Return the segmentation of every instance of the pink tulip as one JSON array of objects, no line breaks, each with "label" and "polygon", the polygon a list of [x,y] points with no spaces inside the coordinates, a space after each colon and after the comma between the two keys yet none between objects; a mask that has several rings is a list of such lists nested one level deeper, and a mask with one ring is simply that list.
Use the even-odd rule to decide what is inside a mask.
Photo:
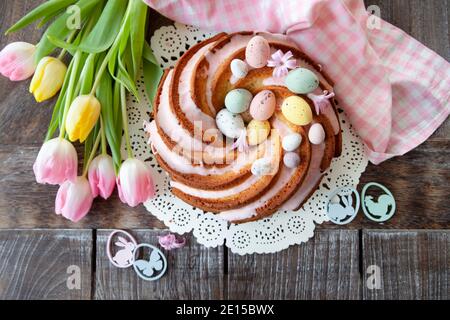
[{"label": "pink tulip", "polygon": [[33,75],[35,71],[36,67],[35,59],[34,55],[37,48],[33,45],[25,42],[15,42],[6,46],[0,53],[0,72],[3,76],[7,77],[12,81],[21,81],[27,79]]},{"label": "pink tulip", "polygon": [[120,198],[123,203],[127,203],[129,206],[134,207],[154,197],[155,193],[151,170],[142,161],[135,159],[127,159],[122,165],[117,180],[117,184]]},{"label": "pink tulip", "polygon": [[84,177],[77,177],[74,182],[68,181],[64,182],[60,187],[57,194],[55,202],[55,210],[56,214],[61,215],[74,222],[78,222],[87,215],[92,205],[94,197],[93,197],[88,180]]},{"label": "pink tulip", "polygon": [[54,185],[63,183],[67,180],[74,182],[77,176],[78,163],[76,150],[72,144],[66,140],[61,138],[55,138],[44,143],[33,166],[33,168],[37,182],[39,183],[46,184],[45,183]]},{"label": "pink tulip", "polygon": [[94,159],[91,163],[89,167],[88,175],[89,181],[94,198],[100,195],[104,199],[108,199],[111,195],[115,187],[116,182],[116,178],[114,168],[113,160],[111,156],[107,155],[100,155]]}]

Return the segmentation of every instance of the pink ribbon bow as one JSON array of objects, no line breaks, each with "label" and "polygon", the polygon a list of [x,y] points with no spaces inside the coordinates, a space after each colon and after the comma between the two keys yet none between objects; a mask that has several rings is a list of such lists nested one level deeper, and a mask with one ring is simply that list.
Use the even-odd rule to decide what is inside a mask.
[{"label": "pink ribbon bow", "polygon": [[329,93],[326,89],[322,95],[308,94],[308,98],[312,100],[315,106],[315,110],[318,115],[324,112],[327,108],[331,106],[331,104],[329,100],[330,99],[335,97],[335,95],[333,92]]}]

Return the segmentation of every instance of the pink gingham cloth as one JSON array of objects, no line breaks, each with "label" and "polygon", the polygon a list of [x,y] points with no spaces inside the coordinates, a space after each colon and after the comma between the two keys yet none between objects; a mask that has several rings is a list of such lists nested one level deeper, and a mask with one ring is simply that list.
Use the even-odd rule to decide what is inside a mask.
[{"label": "pink gingham cloth", "polygon": [[[450,66],[447,61],[399,29],[382,20],[374,20],[366,11],[363,0],[224,0],[220,1],[198,0],[144,0],[153,8],[173,20],[186,24],[194,25],[207,30],[234,32],[246,30],[264,31],[287,34],[311,58],[323,65],[324,69],[335,82],[334,89],[339,101],[359,135],[365,143],[369,158],[372,163],[378,164],[392,157],[405,154],[426,140],[447,118],[450,112],[449,96],[450,92]],[[377,27],[376,21],[380,24],[377,28],[369,28],[368,24]]]}]

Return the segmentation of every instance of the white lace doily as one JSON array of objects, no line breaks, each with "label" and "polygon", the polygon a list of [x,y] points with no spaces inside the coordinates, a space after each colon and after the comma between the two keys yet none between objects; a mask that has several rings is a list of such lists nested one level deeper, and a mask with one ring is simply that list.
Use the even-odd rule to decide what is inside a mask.
[{"label": "white lace doily", "polygon": [[[326,205],[328,201],[328,195],[338,187],[347,186],[356,186],[368,163],[361,140],[357,137],[345,115],[340,111],[340,119],[343,131],[343,151],[341,157],[334,159],[319,188],[301,209],[295,212],[279,212],[268,218],[259,221],[238,225],[230,224],[217,218],[212,213],[206,213],[185,203],[172,195],[169,188],[169,180],[167,174],[160,168],[152,154],[143,130],[143,120],[150,120],[150,103],[145,92],[143,78],[137,83],[142,97],[139,103],[130,96],[128,104],[130,132],[133,151],[135,156],[147,162],[154,170],[154,180],[158,196],[144,205],[148,211],[164,222],[170,231],[180,234],[184,234],[192,231],[198,242],[208,247],[214,247],[225,244],[235,253],[241,254],[278,252],[292,245],[308,241],[314,234],[315,224],[320,224],[328,220],[326,213]],[[214,35],[203,32],[195,28],[176,23],[174,26],[166,26],[157,30],[151,40],[151,46],[159,63],[164,69],[173,66],[181,55],[193,45]]]}]

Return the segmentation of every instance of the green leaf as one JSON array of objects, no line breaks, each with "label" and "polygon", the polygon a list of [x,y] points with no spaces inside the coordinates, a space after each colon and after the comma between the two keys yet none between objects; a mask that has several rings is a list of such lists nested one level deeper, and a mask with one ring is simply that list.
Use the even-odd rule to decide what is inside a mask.
[{"label": "green leaf", "polygon": [[143,51],[143,59],[156,65],[159,65],[153,53],[153,51],[151,48],[151,47],[147,41],[145,41]]},{"label": "green leaf", "polygon": [[40,22],[36,25],[36,29],[39,29],[43,27],[52,20],[56,19],[54,18],[61,15],[66,10],[64,9],[66,8],[62,9],[46,16],[42,18]]},{"label": "green leaf", "polygon": [[145,40],[146,30],[147,13],[148,7],[143,1],[132,1],[131,5],[130,14],[130,21],[132,22],[130,28],[130,39],[132,60],[132,69],[131,74],[133,79],[136,80],[141,64],[142,57]]},{"label": "green leaf", "polygon": [[[73,13],[66,12],[57,18],[50,26],[44,34],[42,38],[37,47],[36,56],[36,61],[38,62],[44,57],[50,54],[56,47],[49,39],[49,37],[56,39],[62,40],[66,39],[72,30],[68,28],[67,23],[72,17]],[[83,21],[89,16],[91,12],[99,3],[104,3],[100,0],[80,0],[75,4],[79,9],[80,17]]]},{"label": "green leaf", "polygon": [[71,5],[77,1],[75,0],[52,0],[45,2],[34,9],[22,18],[6,31],[6,34],[12,33],[22,29],[27,26],[40,19],[47,19],[47,17],[52,16],[56,13],[65,8]]},{"label": "green leaf", "polygon": [[96,54],[89,54],[84,65],[82,73],[80,79],[81,86],[80,90],[80,94],[83,95],[89,94],[92,88],[93,82],[94,80],[95,70]]},{"label": "green leaf", "polygon": [[[79,45],[79,49],[85,52],[92,53],[97,53],[102,52],[109,48],[113,43],[118,34],[122,24],[122,20],[126,11],[128,0],[108,0],[98,21],[93,29],[90,33]],[[135,2],[142,2],[140,1],[132,1]]]},{"label": "green leaf", "polygon": [[146,92],[150,102],[152,105],[157,91],[161,79],[163,74],[163,70],[157,65],[146,60],[143,60],[143,67],[144,83]]},{"label": "green leaf", "polygon": [[120,166],[122,160],[121,153],[121,135],[118,135],[117,130],[115,119],[114,108],[115,100],[115,94],[113,91],[117,83],[113,83],[113,79],[109,73],[105,73],[101,80],[97,90],[96,94],[102,106],[102,116],[105,128],[105,133],[107,141],[111,151],[115,167],[117,171]]},{"label": "green leaf", "polygon": [[[55,46],[67,50],[73,56],[78,49],[79,51],[79,46],[82,40],[91,32],[98,20],[102,12],[103,7],[99,4],[94,9],[91,13],[89,18],[86,23],[78,34],[74,41],[70,43],[63,39],[60,39],[50,35],[47,36],[48,40]],[[101,0],[102,2],[105,0]]]}]

